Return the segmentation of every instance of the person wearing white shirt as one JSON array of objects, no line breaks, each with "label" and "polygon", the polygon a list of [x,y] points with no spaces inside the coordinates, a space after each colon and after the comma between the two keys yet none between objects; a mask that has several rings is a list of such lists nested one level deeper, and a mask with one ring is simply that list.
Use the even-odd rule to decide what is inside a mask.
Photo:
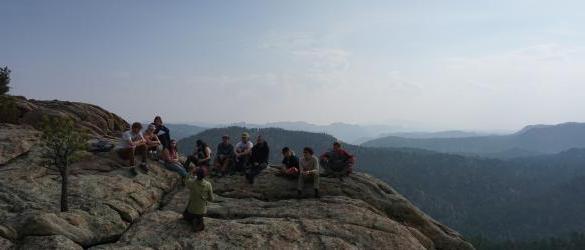
[{"label": "person wearing white shirt", "polygon": [[245,169],[249,162],[253,146],[254,146],[252,142],[249,139],[250,135],[246,132],[244,132],[241,136],[241,141],[236,144],[235,149],[236,162],[235,166],[235,170],[242,173],[246,170]]},{"label": "person wearing white shirt", "polygon": [[120,143],[117,146],[117,151],[119,156],[123,159],[129,161],[129,166],[134,168],[135,164],[135,155],[137,154],[141,156],[142,161],[140,165],[143,170],[148,171],[146,162],[147,156],[147,147],[146,142],[141,131],[142,127],[140,123],[136,122],[132,124],[131,129],[123,133]]}]

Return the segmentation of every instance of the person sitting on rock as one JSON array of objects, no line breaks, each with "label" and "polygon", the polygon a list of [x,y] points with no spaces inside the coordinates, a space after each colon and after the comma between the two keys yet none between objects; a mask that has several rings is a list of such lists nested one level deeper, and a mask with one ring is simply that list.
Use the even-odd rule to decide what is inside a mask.
[{"label": "person sitting on rock", "polygon": [[195,171],[196,175],[196,179],[190,178],[186,180],[186,186],[190,191],[188,204],[187,207],[183,213],[183,219],[191,223],[194,231],[197,232],[203,231],[205,227],[204,224],[204,216],[206,215],[208,202],[212,202],[214,199],[213,191],[211,183],[205,179],[205,172],[203,168],[199,168]]},{"label": "person sitting on rock", "polygon": [[146,160],[147,160],[147,149],[146,142],[141,131],[142,127],[140,123],[136,122],[131,125],[131,129],[123,133],[120,143],[117,146],[117,152],[120,157],[121,158],[129,161],[129,166],[134,168],[135,164],[135,155],[137,154],[141,156],[142,163],[141,161],[140,167],[145,171],[148,171]]},{"label": "person sitting on rock", "polygon": [[253,184],[256,176],[260,174],[262,170],[263,170],[268,166],[269,156],[269,147],[267,143],[260,134],[258,135],[256,144],[252,148],[250,160],[250,167],[246,174],[247,179],[250,184]]},{"label": "person sitting on rock", "polygon": [[297,177],[299,173],[299,159],[289,147],[284,147],[282,150],[283,159],[282,162],[283,165],[281,170],[281,174],[285,176],[292,177]]},{"label": "person sitting on rock", "polygon": [[247,132],[243,132],[241,136],[241,141],[236,144],[235,149],[235,155],[236,159],[235,166],[235,170],[242,173],[244,172],[249,162],[251,154],[252,149],[254,145],[253,144],[249,139],[249,135]]},{"label": "person sitting on rock", "polygon": [[233,164],[235,154],[234,153],[234,146],[230,143],[230,139],[229,135],[223,135],[222,138],[222,142],[218,144],[216,153],[217,155],[215,159],[214,166],[214,170],[216,170],[221,176],[225,176],[231,168],[232,162]]},{"label": "person sitting on rock", "polygon": [[154,132],[156,128],[154,125],[149,125],[143,135],[144,138],[146,143],[147,149],[149,156],[153,159],[158,160],[158,156],[160,151],[162,151],[162,145],[158,137]]},{"label": "person sitting on rock", "polygon": [[154,120],[154,121],[150,124],[155,126],[155,129],[154,134],[156,134],[164,148],[168,148],[170,145],[171,138],[170,134],[170,130],[165,126],[164,127],[162,119],[160,116],[156,116]]},{"label": "person sitting on rock", "polygon": [[210,165],[212,157],[212,153],[211,149],[206,143],[201,140],[197,140],[195,149],[192,155],[188,156],[186,161],[184,165],[188,170],[191,169],[190,164],[194,163],[197,168],[204,168],[206,172],[207,171]]},{"label": "person sitting on rock", "polygon": [[188,173],[187,172],[179,160],[177,143],[176,140],[171,140],[168,148],[165,148],[162,152],[162,157],[165,166],[168,170],[176,172],[182,177],[183,177],[183,182],[188,175]]},{"label": "person sitting on rock", "polygon": [[303,156],[300,160],[300,165],[297,190],[299,196],[302,196],[303,189],[305,180],[312,179],[314,192],[316,198],[320,198],[319,189],[319,173],[320,171],[319,160],[314,154],[313,148],[308,147],[303,148]]},{"label": "person sitting on rock", "polygon": [[355,162],[354,156],[350,154],[343,148],[339,142],[334,142],[332,150],[326,153],[321,156],[321,160],[323,167],[325,171],[325,176],[336,177],[340,178],[348,175],[352,173],[353,166]]}]

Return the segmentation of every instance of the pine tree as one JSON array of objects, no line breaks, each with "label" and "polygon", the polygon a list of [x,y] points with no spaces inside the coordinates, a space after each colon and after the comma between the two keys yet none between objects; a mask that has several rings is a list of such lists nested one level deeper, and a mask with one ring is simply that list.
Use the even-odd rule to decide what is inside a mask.
[{"label": "pine tree", "polygon": [[74,122],[72,119],[57,117],[45,118],[42,125],[42,141],[45,148],[44,157],[48,162],[49,167],[59,172],[61,176],[61,211],[65,212],[69,210],[68,201],[69,167],[72,161],[76,159],[79,155],[79,152],[86,147],[86,136],[75,129]]},{"label": "pine tree", "polygon": [[9,67],[3,67],[5,68],[0,68],[0,95],[3,95],[9,92],[10,87],[8,86],[10,82],[10,76],[11,70],[7,68]]}]

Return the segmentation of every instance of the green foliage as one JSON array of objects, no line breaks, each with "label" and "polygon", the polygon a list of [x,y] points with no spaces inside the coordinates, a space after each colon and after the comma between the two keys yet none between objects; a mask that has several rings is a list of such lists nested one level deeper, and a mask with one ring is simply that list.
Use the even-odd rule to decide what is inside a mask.
[{"label": "green foliage", "polygon": [[20,112],[13,97],[4,95],[0,95],[0,123],[11,123],[16,124],[18,121],[20,114]]},{"label": "green foliage", "polygon": [[6,67],[1,68],[0,66],[0,95],[4,95],[4,94],[8,93],[9,89],[10,77],[11,70]]},{"label": "green foliage", "polygon": [[68,166],[74,160],[79,156],[79,152],[85,149],[86,146],[87,136],[79,131],[76,130],[74,120],[67,118],[58,117],[54,116],[55,117],[44,117],[41,127],[42,135],[42,142],[46,149],[44,155],[45,158],[50,161],[50,165],[55,167],[60,171]]},{"label": "green foliage", "polygon": [[69,167],[70,163],[80,156],[80,152],[85,148],[87,139],[85,135],[75,129],[74,121],[71,119],[59,117],[45,117],[42,126],[42,142],[45,147],[44,157],[48,162],[50,167],[54,167],[61,174],[61,211],[64,212],[68,211],[68,183]]}]

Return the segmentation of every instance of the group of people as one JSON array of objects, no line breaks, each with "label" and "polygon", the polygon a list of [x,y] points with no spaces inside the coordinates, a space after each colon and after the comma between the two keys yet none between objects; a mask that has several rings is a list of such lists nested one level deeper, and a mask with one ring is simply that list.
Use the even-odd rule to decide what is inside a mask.
[{"label": "group of people", "polygon": [[[179,157],[177,141],[171,138],[170,131],[163,123],[161,117],[157,116],[154,120],[144,131],[141,123],[136,122],[132,124],[130,129],[122,134],[122,138],[116,149],[118,155],[132,167],[136,166],[135,158],[139,155],[140,161],[138,166],[145,172],[149,172],[148,158],[161,162],[169,170],[178,173],[182,178],[182,184],[190,190],[190,200],[183,215],[184,219],[192,223],[195,231],[204,230],[203,217],[206,213],[207,202],[213,201],[213,193],[211,183],[204,178],[209,174],[220,177],[227,175],[239,174],[244,175],[249,183],[253,185],[257,176],[269,166],[270,149],[268,144],[262,136],[258,135],[254,144],[250,139],[250,135],[246,132],[242,133],[239,142],[234,145],[230,142],[230,135],[224,135],[218,145],[214,158],[212,148],[202,140],[197,140],[193,151],[182,163]],[[339,142],[333,142],[333,149],[317,157],[311,147],[305,147],[300,158],[296,156],[294,151],[287,146],[282,149],[282,164],[278,175],[297,180],[297,191],[300,198],[304,189],[305,182],[312,181],[315,197],[319,199],[319,179],[321,175],[331,177],[342,178],[352,173],[355,158],[345,150]]]}]

